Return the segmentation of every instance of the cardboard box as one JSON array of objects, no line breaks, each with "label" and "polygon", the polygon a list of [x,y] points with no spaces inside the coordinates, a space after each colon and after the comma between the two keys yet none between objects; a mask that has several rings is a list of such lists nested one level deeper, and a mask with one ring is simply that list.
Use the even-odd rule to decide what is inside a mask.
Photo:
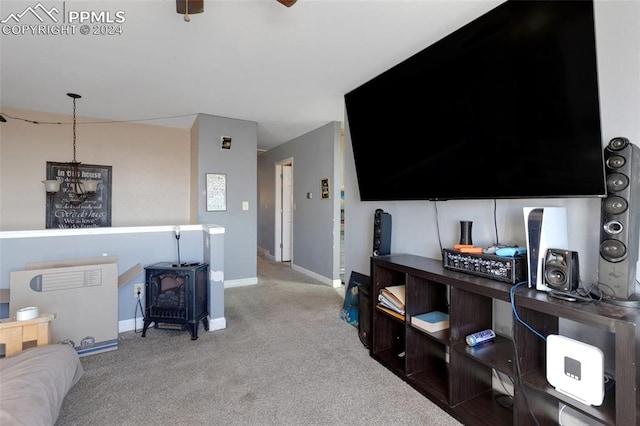
[{"label": "cardboard box", "polygon": [[115,255],[110,257],[81,259],[57,262],[50,262],[26,265],[27,270],[10,272],[10,316],[15,317],[17,310],[31,306],[38,307],[39,312],[55,313],[56,317],[51,326],[52,342],[71,342],[80,356],[88,355],[118,349],[118,273]]}]

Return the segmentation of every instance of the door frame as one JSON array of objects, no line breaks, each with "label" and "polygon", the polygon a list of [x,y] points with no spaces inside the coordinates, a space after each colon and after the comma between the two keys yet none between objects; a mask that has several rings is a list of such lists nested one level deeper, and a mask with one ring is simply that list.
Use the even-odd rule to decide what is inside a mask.
[{"label": "door frame", "polygon": [[[274,241],[274,251],[275,261],[280,262],[282,261],[282,214],[283,216],[282,207],[282,170],[284,165],[291,165],[292,169],[292,195],[293,193],[293,157],[292,157],[275,162],[275,192],[274,219],[275,223],[274,230],[275,228]],[[291,264],[293,264],[293,238],[291,238],[292,243],[291,244],[292,248],[291,253]],[[293,205],[291,214],[293,219],[294,210]]]}]

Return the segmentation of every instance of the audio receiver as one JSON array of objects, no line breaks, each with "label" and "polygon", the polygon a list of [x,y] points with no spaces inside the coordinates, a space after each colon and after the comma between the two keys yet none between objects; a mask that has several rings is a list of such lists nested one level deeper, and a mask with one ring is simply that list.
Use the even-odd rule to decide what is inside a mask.
[{"label": "audio receiver", "polygon": [[527,280],[527,259],[525,255],[511,257],[488,254],[482,254],[462,253],[459,251],[445,248],[443,251],[443,267],[446,269],[475,275],[486,278],[514,284]]}]

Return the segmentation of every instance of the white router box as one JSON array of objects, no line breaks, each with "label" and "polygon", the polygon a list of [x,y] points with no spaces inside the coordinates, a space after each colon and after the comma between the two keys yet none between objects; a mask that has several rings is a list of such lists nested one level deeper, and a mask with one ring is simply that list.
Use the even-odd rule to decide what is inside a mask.
[{"label": "white router box", "polygon": [[543,266],[548,248],[564,249],[568,249],[567,212],[565,207],[524,207],[523,210],[527,247],[528,287],[543,291],[549,291],[552,289],[545,285]]},{"label": "white router box", "polygon": [[546,343],[546,374],[548,382],[559,392],[588,405],[600,406],[604,399],[604,359],[603,352],[597,347],[560,335],[548,335]]}]

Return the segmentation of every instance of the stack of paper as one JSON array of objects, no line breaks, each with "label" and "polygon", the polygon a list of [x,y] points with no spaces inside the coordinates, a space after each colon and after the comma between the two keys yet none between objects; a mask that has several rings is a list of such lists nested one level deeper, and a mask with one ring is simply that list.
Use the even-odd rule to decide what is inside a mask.
[{"label": "stack of paper", "polygon": [[379,303],[383,306],[390,309],[403,315],[405,314],[405,285],[398,285],[394,286],[391,286],[381,289],[378,298]]}]

